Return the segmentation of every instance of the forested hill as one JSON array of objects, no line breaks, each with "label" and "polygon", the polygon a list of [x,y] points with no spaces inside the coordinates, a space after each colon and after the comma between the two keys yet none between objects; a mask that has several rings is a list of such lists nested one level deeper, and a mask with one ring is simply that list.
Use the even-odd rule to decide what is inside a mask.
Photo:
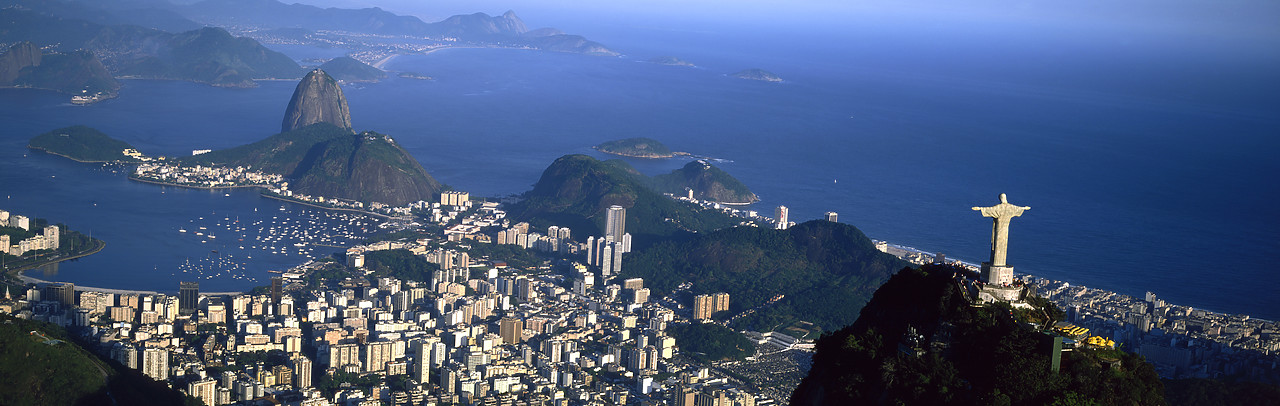
[{"label": "forested hill", "polygon": [[399,206],[422,200],[432,201],[443,188],[416,160],[388,136],[372,132],[352,134],[349,129],[341,128],[328,123],[315,123],[299,129],[278,134],[248,145],[182,158],[180,162],[187,164],[241,166],[251,166],[256,170],[279,174],[292,179],[290,189],[306,194],[355,200],[365,202],[378,202]]},{"label": "forested hill", "polygon": [[645,177],[621,160],[600,161],[585,155],[565,155],[549,165],[531,191],[525,193],[524,199],[510,209],[511,216],[518,221],[530,221],[540,228],[552,225],[568,226],[579,236],[599,235],[604,228],[606,209],[612,205],[619,205],[626,208],[626,228],[634,237],[639,245],[680,234],[711,231],[736,225],[738,221],[718,211],[702,209],[694,205],[671,199],[649,188]]},{"label": "forested hill", "polygon": [[[700,235],[689,241],[666,241],[624,257],[622,278],[641,277],[656,296],[666,294],[684,282],[692,282],[691,294],[725,292],[731,294],[729,314],[738,314],[749,309],[755,309],[751,314],[734,321],[731,327],[764,331],[796,321],[809,321],[828,332],[851,324],[877,288],[895,271],[909,265],[893,256],[876,250],[872,242],[852,225],[815,220],[782,230],[747,227],[738,227]],[[765,304],[778,295],[785,295],[775,303]]]}]

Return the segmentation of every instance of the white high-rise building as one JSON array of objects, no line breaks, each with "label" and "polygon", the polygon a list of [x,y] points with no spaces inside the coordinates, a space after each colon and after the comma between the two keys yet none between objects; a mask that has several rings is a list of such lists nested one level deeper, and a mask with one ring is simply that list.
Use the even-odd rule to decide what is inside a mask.
[{"label": "white high-rise building", "polygon": [[789,228],[789,209],[785,206],[778,206],[776,210],[776,228],[782,230]]},{"label": "white high-rise building", "polygon": [[157,381],[165,381],[169,376],[169,352],[161,348],[147,348],[142,353],[141,371],[146,375]]},{"label": "white high-rise building", "polygon": [[617,205],[613,205],[608,208],[606,222],[606,228],[605,232],[606,236],[611,236],[615,242],[619,242],[623,241],[623,234],[625,234],[625,223],[626,209]]},{"label": "white high-rise building", "polygon": [[60,229],[55,225],[51,225],[44,228],[43,232],[43,236],[47,239],[47,249],[55,249],[55,250],[60,248]]}]

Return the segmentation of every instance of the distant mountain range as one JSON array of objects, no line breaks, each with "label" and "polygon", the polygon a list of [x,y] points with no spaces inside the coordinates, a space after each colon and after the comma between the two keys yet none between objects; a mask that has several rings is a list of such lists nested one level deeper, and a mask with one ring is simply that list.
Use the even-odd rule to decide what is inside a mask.
[{"label": "distant mountain range", "polygon": [[223,29],[208,27],[176,34],[133,25],[102,25],[84,20],[63,18],[38,12],[34,10],[13,7],[0,10],[0,42],[18,42],[27,41],[67,52],[85,50],[99,57],[108,72],[117,77],[129,77],[188,80],[222,86],[254,87],[253,79],[282,78],[299,78],[304,72],[299,65],[287,56],[264,47],[255,40],[235,37]]},{"label": "distant mountain range", "polygon": [[[82,50],[99,58],[106,71],[116,77],[187,80],[221,86],[252,87],[255,79],[295,79],[306,72],[289,57],[266,48],[254,39],[233,36],[220,26],[300,36],[319,30],[362,34],[401,35],[467,44],[519,47],[597,55],[618,55],[601,44],[553,29],[529,30],[523,21],[510,11],[496,17],[480,13],[454,16],[439,22],[427,23],[415,17],[397,15],[377,8],[357,9],[322,8],[300,4],[285,4],[275,0],[208,0],[188,5],[178,5],[159,0],[128,0],[104,2],[33,0],[6,0],[0,10],[0,43],[30,42],[49,51],[66,54]],[[369,72],[363,72],[361,77],[342,80],[368,80]]]},{"label": "distant mountain range", "polygon": [[554,29],[529,30],[523,21],[512,11],[496,16],[480,13],[452,16],[439,22],[427,23],[415,17],[398,15],[376,7],[360,9],[322,8],[298,3],[288,4],[274,0],[206,0],[187,6],[179,6],[172,9],[190,19],[211,25],[230,26],[250,26],[262,29],[294,29],[340,31],[386,35],[401,35],[439,39],[447,37],[467,42],[500,42],[506,45],[524,46],[551,51],[613,56],[618,54],[603,45],[580,36],[567,34]]},{"label": "distant mountain range", "polygon": [[379,8],[355,9],[324,8],[303,4],[285,4],[275,0],[205,0],[195,4],[173,8],[176,12],[190,19],[213,26],[249,26],[266,29],[301,28],[311,31],[339,31],[436,38],[451,37],[461,41],[499,41],[507,45],[522,45],[544,50],[596,55],[618,55],[603,45],[580,36],[568,35],[553,28],[529,29],[516,13],[509,10],[501,15],[492,15],[481,13],[454,15],[439,22],[429,23],[411,15],[398,15]]}]

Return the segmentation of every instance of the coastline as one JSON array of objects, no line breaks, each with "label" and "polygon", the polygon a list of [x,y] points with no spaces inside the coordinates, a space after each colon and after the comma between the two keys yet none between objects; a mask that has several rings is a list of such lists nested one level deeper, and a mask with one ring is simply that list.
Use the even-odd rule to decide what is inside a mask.
[{"label": "coastline", "polygon": [[[278,196],[268,193],[260,193],[260,196],[281,201],[322,209],[326,210],[351,212],[373,216],[385,219],[391,219],[392,216],[379,213],[356,209],[332,207],[324,206],[289,198]],[[207,190],[241,189],[250,188],[259,188],[265,190],[269,188],[267,185],[248,185],[220,186],[214,187],[190,185],[178,184],[144,179],[135,177],[131,175],[128,179],[140,182],[158,185],[185,188]]]},{"label": "coastline", "polygon": [[[100,292],[118,294],[139,294],[156,295],[160,294],[169,295],[177,295],[177,290],[164,292],[147,290],[115,289],[76,285],[73,290],[77,291]],[[24,283],[28,284],[53,283],[61,283],[58,281],[50,281],[30,276],[25,275],[20,272],[16,276]],[[227,296],[247,293],[248,291],[241,292],[238,291],[234,292],[199,292],[203,295],[218,296]]]},{"label": "coastline", "polygon": [[282,197],[267,193],[262,193],[261,196],[268,198],[291,203],[322,209],[336,211],[345,211],[368,215],[379,217],[385,219],[391,219],[392,217],[384,214],[354,209],[329,207],[317,205],[293,199]]},{"label": "coastline", "polygon": [[42,152],[48,154],[57,156],[77,162],[84,163],[109,163],[132,164],[138,162],[129,162],[121,160],[81,160],[56,152],[40,147],[36,147],[29,144],[28,143],[27,148],[33,150]]},{"label": "coastline", "polygon": [[128,179],[139,182],[165,186],[170,186],[194,189],[211,190],[236,189],[247,188],[267,188],[267,186],[261,185],[244,185],[222,186],[206,186],[188,185],[171,183],[159,181],[148,180],[129,175]]}]

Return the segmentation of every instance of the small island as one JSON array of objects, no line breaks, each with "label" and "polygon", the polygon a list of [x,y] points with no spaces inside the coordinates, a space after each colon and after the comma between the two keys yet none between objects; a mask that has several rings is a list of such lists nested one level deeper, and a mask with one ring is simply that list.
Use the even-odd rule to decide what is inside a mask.
[{"label": "small island", "polygon": [[775,74],[761,69],[747,69],[733,74],[730,76],[741,79],[771,82],[783,82],[782,78]]},{"label": "small island", "polygon": [[79,125],[54,130],[38,135],[30,140],[28,148],[45,152],[81,162],[101,163],[106,162],[135,163],[151,160],[141,154],[131,145],[123,141],[112,138],[97,130],[83,125]]},{"label": "small island", "polygon": [[649,60],[649,62],[664,65],[673,66],[696,67],[693,63],[683,60],[673,56],[664,56],[660,57],[657,57]]},{"label": "small island", "polygon": [[417,73],[418,72],[400,72],[397,76],[401,78],[411,79],[426,80],[433,80],[433,77]]},{"label": "small island", "polygon": [[628,157],[640,158],[659,159],[670,158],[676,155],[669,148],[660,142],[649,138],[638,137],[606,142],[592,147],[598,151],[610,154]]}]

